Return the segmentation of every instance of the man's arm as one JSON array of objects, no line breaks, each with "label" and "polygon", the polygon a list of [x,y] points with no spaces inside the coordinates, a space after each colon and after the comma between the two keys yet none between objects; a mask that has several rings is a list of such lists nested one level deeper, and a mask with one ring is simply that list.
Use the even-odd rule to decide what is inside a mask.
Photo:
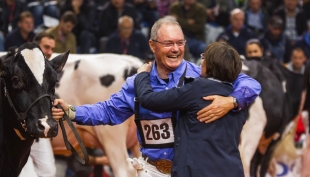
[{"label": "man's arm", "polygon": [[[133,115],[134,95],[134,89],[133,87],[134,77],[131,77],[126,80],[126,82],[118,93],[112,95],[109,100],[90,105],[75,106],[75,111],[69,110],[68,104],[62,100],[55,99],[54,104],[55,107],[59,103],[63,107],[65,111],[69,111],[69,115],[70,119],[71,119],[79,124],[84,125],[112,125],[119,124],[123,122]],[[62,118],[63,114],[64,114],[61,109],[53,108],[52,111],[53,118],[57,119]]]},{"label": "man's arm", "polygon": [[204,100],[213,100],[212,104],[199,111],[197,114],[198,116],[197,118],[201,121],[206,121],[204,122],[209,123],[218,119],[222,117],[226,114],[231,110],[234,109],[233,98],[237,98],[236,99],[238,103],[238,107],[235,109],[240,110],[245,108],[245,107],[250,105],[260,93],[261,89],[261,86],[257,81],[250,77],[244,74],[239,74],[239,75],[235,82],[233,83],[234,87],[234,91],[229,97],[225,97],[213,95],[213,96],[204,97]]}]

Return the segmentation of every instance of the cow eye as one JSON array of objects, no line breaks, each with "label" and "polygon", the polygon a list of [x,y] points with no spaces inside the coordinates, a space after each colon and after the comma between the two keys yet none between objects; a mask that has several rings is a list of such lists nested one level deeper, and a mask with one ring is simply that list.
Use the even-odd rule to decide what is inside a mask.
[{"label": "cow eye", "polygon": [[21,81],[20,81],[19,77],[15,76],[12,78],[12,83],[17,86],[20,85]]}]

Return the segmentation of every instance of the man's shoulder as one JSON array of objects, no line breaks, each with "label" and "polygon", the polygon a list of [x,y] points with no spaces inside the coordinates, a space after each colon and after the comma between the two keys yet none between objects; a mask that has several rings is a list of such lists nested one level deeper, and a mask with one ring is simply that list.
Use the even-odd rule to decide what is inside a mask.
[{"label": "man's shoulder", "polygon": [[171,8],[176,9],[177,9],[182,7],[182,3],[178,2],[175,2],[171,4],[170,8],[173,9]]},{"label": "man's shoulder", "polygon": [[48,33],[52,34],[52,35],[57,32],[57,26],[53,27],[51,27],[46,30],[45,32]]},{"label": "man's shoulder", "polygon": [[198,9],[201,10],[205,10],[206,9],[204,5],[202,3],[198,2],[196,2],[195,5],[195,9],[198,10]]},{"label": "man's shoulder", "polygon": [[188,61],[185,61],[185,62],[187,66],[186,76],[194,77],[195,78],[200,76],[200,74],[201,68],[195,64]]},{"label": "man's shoulder", "polygon": [[7,37],[6,38],[6,39],[10,39],[15,38],[18,36],[19,30],[17,29],[13,30],[12,32],[8,33]]}]

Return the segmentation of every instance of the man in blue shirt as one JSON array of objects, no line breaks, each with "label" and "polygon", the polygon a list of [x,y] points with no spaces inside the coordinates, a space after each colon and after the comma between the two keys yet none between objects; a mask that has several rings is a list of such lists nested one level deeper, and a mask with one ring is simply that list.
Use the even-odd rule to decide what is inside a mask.
[{"label": "man in blue shirt", "polygon": [[[149,42],[150,47],[156,58],[150,77],[151,85],[154,91],[156,92],[172,88],[177,86],[182,75],[189,77],[195,78],[200,76],[200,67],[183,59],[185,44],[186,42],[180,25],[173,18],[162,18],[155,23],[151,30],[151,38]],[[157,124],[160,129],[156,130],[144,129],[140,129],[138,138],[141,145],[141,150],[143,157],[139,159],[143,168],[139,168],[138,176],[143,177],[149,176],[156,177],[161,177],[170,176],[169,161],[173,160],[174,152],[173,147],[174,137],[172,113],[168,112],[159,113],[144,109],[140,107],[138,116],[139,120],[142,125],[152,125]],[[78,124],[87,125],[113,125],[122,123],[134,114],[135,97],[134,80],[136,75],[128,78],[122,88],[118,93],[112,95],[109,100],[90,105],[85,105],[72,107],[62,100],[58,99],[54,100],[54,105],[60,104],[66,111],[69,111],[70,118]],[[231,110],[235,108],[240,110],[251,104],[261,91],[261,87],[258,82],[246,75],[240,74],[234,84],[234,91],[229,97],[211,96],[204,99],[213,100],[212,104],[200,111],[197,118],[201,121],[208,122],[213,121],[221,117]],[[60,109],[53,108],[52,113],[54,118],[58,119],[63,117],[64,112]],[[162,167],[168,164],[168,173],[163,173]],[[145,128],[150,126],[141,126]]]}]

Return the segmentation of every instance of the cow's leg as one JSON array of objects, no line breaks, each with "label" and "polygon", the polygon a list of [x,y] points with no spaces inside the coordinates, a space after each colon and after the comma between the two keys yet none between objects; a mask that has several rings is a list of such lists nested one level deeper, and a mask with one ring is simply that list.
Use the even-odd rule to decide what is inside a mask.
[{"label": "cow's leg", "polygon": [[128,120],[123,123],[119,125],[113,126],[95,126],[94,128],[96,132],[98,138],[100,142],[104,148],[105,152],[108,157],[111,166],[115,177],[130,177],[135,176],[136,171],[135,170],[131,165],[130,163],[125,160],[129,157],[128,156],[126,144],[126,140],[129,126],[130,120]]},{"label": "cow's leg", "polygon": [[245,174],[245,177],[249,177],[250,175],[250,166],[251,160],[253,156],[256,151],[258,144],[263,133],[264,128],[267,122],[267,119],[266,114],[263,107],[262,101],[260,97],[257,97],[257,98],[250,108],[249,111],[249,119],[248,119],[243,127],[241,134],[241,142],[239,148],[240,153],[242,160],[244,170]]},{"label": "cow's leg", "polygon": [[278,139],[271,142],[265,154],[261,163],[260,174],[261,177],[267,176],[266,175],[266,174],[268,170],[272,157],[275,147],[276,146],[280,139],[279,137]]}]

